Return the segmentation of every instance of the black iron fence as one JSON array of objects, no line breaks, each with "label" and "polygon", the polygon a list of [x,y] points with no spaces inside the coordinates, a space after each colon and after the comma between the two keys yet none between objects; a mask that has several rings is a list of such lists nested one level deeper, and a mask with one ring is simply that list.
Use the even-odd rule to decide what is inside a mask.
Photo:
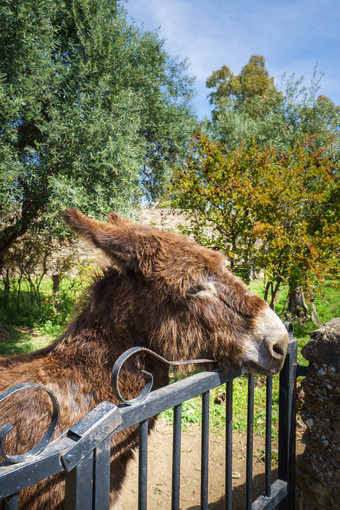
[{"label": "black iron fence", "polygon": [[[180,508],[181,428],[181,404],[191,398],[202,395],[201,484],[201,509],[208,509],[209,393],[215,387],[226,384],[226,431],[225,452],[226,458],[225,481],[225,509],[232,510],[232,467],[233,379],[242,373],[227,376],[218,368],[207,372],[202,372],[150,393],[145,400],[136,402],[131,406],[123,404],[117,407],[109,402],[103,402],[69,430],[67,434],[45,447],[41,453],[31,452],[19,463],[6,462],[0,465],[0,498],[4,498],[8,510],[18,509],[21,490],[60,472],[65,472],[65,510],[102,510],[109,509],[110,442],[112,435],[139,423],[139,453],[138,510],[145,510],[147,506],[148,419],[169,408],[174,407],[172,477],[172,493],[171,506],[172,510]],[[297,341],[290,340],[285,364],[280,374],[279,407],[278,479],[272,482],[271,420],[272,398],[272,376],[267,377],[266,404],[265,489],[264,493],[253,502],[253,470],[254,375],[248,375],[247,443],[246,474],[246,510],[272,509],[278,506],[280,510],[294,510],[295,500],[295,391],[297,372]]]}]

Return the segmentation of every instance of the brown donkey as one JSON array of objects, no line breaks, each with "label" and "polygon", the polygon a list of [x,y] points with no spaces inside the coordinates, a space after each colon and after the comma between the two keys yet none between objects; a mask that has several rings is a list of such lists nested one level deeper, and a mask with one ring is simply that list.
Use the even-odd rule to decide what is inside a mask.
[{"label": "brown donkey", "polygon": [[[272,374],[280,370],[284,361],[288,339],[285,327],[265,301],[248,291],[247,287],[226,269],[223,255],[199,246],[184,237],[133,223],[113,213],[109,215],[107,224],[88,218],[76,209],[68,209],[64,215],[65,221],[75,232],[103,251],[111,262],[95,280],[83,300],[79,314],[68,326],[65,333],[49,347],[31,354],[15,356],[0,360],[0,392],[22,382],[38,383],[51,389],[59,400],[61,412],[56,438],[103,400],[117,402],[110,385],[111,371],[115,361],[125,350],[137,345],[150,348],[169,360],[201,358],[215,358],[226,370],[243,368],[252,373]],[[6,439],[6,452],[10,454],[24,452],[37,443],[49,424],[51,406],[44,392],[25,389],[15,394],[0,405],[0,426],[10,422],[15,426]],[[154,373],[154,389],[168,383],[168,368],[163,363],[148,356],[137,355],[135,362],[129,361],[122,373],[121,385],[125,398],[132,398],[144,384],[140,369]],[[21,506],[24,510],[63,508],[64,480],[58,476],[21,492]],[[133,428],[116,434],[112,441],[112,504],[116,501],[123,483],[127,464],[137,443],[137,429]]]}]

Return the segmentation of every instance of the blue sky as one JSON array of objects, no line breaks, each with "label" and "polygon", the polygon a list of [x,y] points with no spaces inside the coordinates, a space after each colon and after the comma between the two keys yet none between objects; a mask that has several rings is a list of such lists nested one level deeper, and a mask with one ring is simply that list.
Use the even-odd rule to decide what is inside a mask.
[{"label": "blue sky", "polygon": [[197,92],[195,102],[200,119],[209,114],[210,108],[207,98],[209,91],[205,86],[205,80],[215,70],[226,64],[236,75],[254,53],[264,55],[269,74],[274,77],[276,86],[281,84],[283,74],[301,76],[305,77],[304,84],[309,85],[315,65],[324,73],[319,93],[326,95],[336,104],[340,105],[340,0],[128,0],[126,6],[129,16],[137,25],[149,30],[159,29],[160,36],[165,39],[165,47],[170,55],[186,59],[190,64],[188,73],[196,78],[195,88]]}]

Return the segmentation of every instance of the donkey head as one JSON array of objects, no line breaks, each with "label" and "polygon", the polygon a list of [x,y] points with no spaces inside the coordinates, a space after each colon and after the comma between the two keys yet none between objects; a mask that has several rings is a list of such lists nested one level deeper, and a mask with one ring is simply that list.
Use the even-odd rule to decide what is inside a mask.
[{"label": "donkey head", "polygon": [[67,209],[64,214],[64,219],[72,229],[100,249],[108,256],[116,270],[107,273],[105,284],[97,294],[97,306],[101,311],[103,322],[112,321],[112,329],[129,332],[136,345],[148,346],[168,359],[177,359],[201,357],[213,358],[225,367],[237,370],[243,368],[252,373],[275,373],[281,369],[287,349],[288,335],[282,322],[263,300],[249,291],[245,284],[228,271],[222,254],[202,247],[183,236],[140,225],[111,212],[106,223],[87,218],[77,209]]}]

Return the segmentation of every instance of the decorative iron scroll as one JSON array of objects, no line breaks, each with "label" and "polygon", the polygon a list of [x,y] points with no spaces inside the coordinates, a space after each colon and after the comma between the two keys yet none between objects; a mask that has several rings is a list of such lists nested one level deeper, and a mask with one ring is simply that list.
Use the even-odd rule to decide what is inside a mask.
[{"label": "decorative iron scroll", "polygon": [[169,365],[177,366],[189,364],[216,363],[216,360],[210,359],[196,359],[192,360],[170,361],[160,355],[149,349],[144,347],[136,346],[125,351],[116,361],[112,370],[111,383],[115,396],[127,405],[131,406],[143,402],[152,390],[153,382],[153,375],[145,370],[140,370],[146,376],[146,380],[144,388],[138,396],[130,400],[126,400],[122,395],[119,388],[119,379],[120,371],[124,363],[133,355],[139,352],[145,352],[165,363]]},{"label": "decorative iron scroll", "polygon": [[30,450],[24,454],[14,455],[7,455],[5,452],[5,439],[8,433],[14,428],[12,424],[9,423],[3,426],[0,430],[0,446],[1,454],[8,463],[18,463],[27,460],[34,455],[37,455],[44,450],[51,440],[59,420],[60,410],[58,401],[54,393],[48,388],[35,383],[23,383],[13,387],[0,394],[0,403],[15,393],[23,389],[32,388],[37,388],[47,392],[51,401],[53,410],[50,424],[43,438]]}]

